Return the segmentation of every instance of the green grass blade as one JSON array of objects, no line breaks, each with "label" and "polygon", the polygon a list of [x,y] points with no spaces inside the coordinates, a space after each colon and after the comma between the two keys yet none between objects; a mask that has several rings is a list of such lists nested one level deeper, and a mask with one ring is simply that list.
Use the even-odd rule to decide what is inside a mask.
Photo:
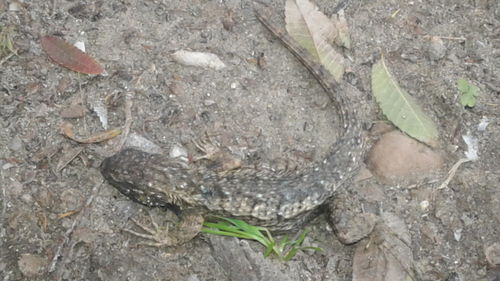
[{"label": "green grass blade", "polygon": [[263,257],[267,257],[274,251],[276,253],[275,249],[274,245],[275,247],[274,243],[269,243],[266,248],[266,249],[263,254],[265,256]]},{"label": "green grass blade", "polygon": [[298,247],[292,247],[283,258],[284,261],[288,261],[292,259],[296,254],[299,249]]},{"label": "green grass blade", "polygon": [[[298,240],[290,241],[288,236],[284,236],[277,244],[269,231],[269,230],[263,227],[252,226],[240,220],[221,217],[216,217],[220,220],[216,223],[212,222],[205,222],[201,231],[210,234],[234,237],[244,239],[255,240],[262,244],[265,248],[264,257],[268,257],[273,253],[282,261],[288,261],[294,257],[298,250],[306,249],[321,250],[320,248],[312,247],[303,247],[301,246],[309,230],[305,230],[299,235]],[[290,246],[290,250],[285,251],[286,246]]]},{"label": "green grass blade", "polygon": [[203,228],[202,232],[220,235],[236,237],[246,239],[255,240],[257,241],[266,247],[272,242],[267,239],[260,231],[262,228],[249,225],[242,221],[234,219],[220,217],[219,219],[225,220],[217,223],[212,223],[208,222],[204,223],[204,227],[214,228],[212,229]]}]

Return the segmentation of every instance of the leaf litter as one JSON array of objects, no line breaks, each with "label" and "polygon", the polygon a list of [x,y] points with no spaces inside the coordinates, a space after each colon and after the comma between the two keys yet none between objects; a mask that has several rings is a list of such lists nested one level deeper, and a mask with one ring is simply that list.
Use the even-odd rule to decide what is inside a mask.
[{"label": "leaf litter", "polygon": [[413,257],[410,245],[411,241],[408,229],[404,221],[393,213],[386,212],[381,215],[382,219],[378,224],[368,240],[357,245],[353,259],[353,270],[352,281],[407,281],[418,280],[413,267]]},{"label": "leaf litter", "polygon": [[[337,38],[339,33],[336,25],[336,21],[332,21],[325,15],[318,10],[316,6],[307,0],[287,0],[285,8],[285,15],[286,29],[292,38],[293,38],[333,75],[337,82],[341,82],[345,69],[345,59],[335,49],[332,44]],[[346,21],[342,29],[344,33],[347,28]]]}]

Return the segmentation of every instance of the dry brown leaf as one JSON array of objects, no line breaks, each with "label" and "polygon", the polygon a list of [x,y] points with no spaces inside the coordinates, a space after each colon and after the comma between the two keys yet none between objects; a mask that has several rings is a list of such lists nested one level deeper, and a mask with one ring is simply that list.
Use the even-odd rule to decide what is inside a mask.
[{"label": "dry brown leaf", "polygon": [[338,14],[338,16],[334,19],[333,20],[336,27],[337,27],[338,33],[337,37],[335,39],[335,43],[339,46],[346,47],[344,48],[350,49],[351,47],[351,43],[350,34],[346,18],[343,10],[341,10]]},{"label": "dry brown leaf", "polygon": [[355,251],[353,259],[353,266],[352,281],[384,281],[383,276],[386,263],[381,249],[372,243],[364,242],[358,245]]},{"label": "dry brown leaf", "polygon": [[333,42],[337,33],[335,27],[327,16],[317,10],[317,7],[307,0],[288,0],[285,7],[286,23],[286,30],[299,44],[311,53],[315,58],[319,59],[319,55],[317,52],[313,37],[316,36],[321,37],[328,42]]},{"label": "dry brown leaf", "polygon": [[409,232],[404,222],[398,217],[391,213],[384,213],[382,216],[383,222],[377,225],[369,240],[359,245],[355,252],[353,260],[353,281],[412,281],[414,275],[412,269],[413,263],[412,252],[410,246],[410,237]]},{"label": "dry brown leaf", "polygon": [[286,28],[291,37],[295,39],[299,44],[309,52],[334,76],[337,81],[341,80],[345,70],[345,62],[343,57],[337,53],[331,44],[337,36],[337,30],[333,23],[328,17],[317,10],[317,7],[307,0],[289,0],[286,2],[285,13]]},{"label": "dry brown leaf", "polygon": [[64,135],[74,141],[85,144],[96,143],[102,142],[115,137],[122,133],[121,129],[112,129],[101,132],[96,133],[93,135],[86,138],[81,138],[75,137],[75,135],[73,131],[73,126],[72,124],[68,122],[64,122],[61,127],[63,135]]}]

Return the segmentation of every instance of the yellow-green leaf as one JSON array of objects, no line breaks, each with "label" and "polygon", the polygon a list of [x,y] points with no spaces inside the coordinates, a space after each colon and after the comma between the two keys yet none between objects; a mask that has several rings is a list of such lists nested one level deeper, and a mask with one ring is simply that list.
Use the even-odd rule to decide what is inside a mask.
[{"label": "yellow-green leaf", "polygon": [[434,147],[438,144],[438,132],[435,124],[423,111],[415,99],[399,86],[394,78],[390,73],[385,63],[383,57],[381,60],[374,64],[372,68],[372,78],[371,76],[372,91],[385,116],[402,131],[414,138],[427,144]]}]

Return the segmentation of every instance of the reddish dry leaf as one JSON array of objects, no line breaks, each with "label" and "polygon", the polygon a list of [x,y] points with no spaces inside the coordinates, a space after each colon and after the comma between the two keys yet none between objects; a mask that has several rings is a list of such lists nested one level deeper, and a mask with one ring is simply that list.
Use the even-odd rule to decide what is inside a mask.
[{"label": "reddish dry leaf", "polygon": [[51,36],[43,36],[41,39],[41,44],[43,49],[53,61],[71,70],[82,73],[89,74],[99,74],[103,72],[102,66],[97,63],[94,59],[77,48],[65,41],[57,37]]}]

